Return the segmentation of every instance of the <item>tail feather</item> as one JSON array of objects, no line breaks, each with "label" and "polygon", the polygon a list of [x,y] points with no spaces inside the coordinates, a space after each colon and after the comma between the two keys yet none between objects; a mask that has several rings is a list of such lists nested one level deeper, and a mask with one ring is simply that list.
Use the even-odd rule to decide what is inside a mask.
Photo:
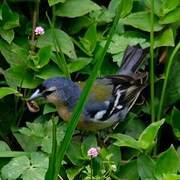
[{"label": "tail feather", "polygon": [[138,70],[144,59],[147,53],[147,49],[142,49],[139,44],[138,45],[132,46],[128,46],[124,54],[122,65],[118,73],[118,74],[123,75],[131,75],[138,71]]}]

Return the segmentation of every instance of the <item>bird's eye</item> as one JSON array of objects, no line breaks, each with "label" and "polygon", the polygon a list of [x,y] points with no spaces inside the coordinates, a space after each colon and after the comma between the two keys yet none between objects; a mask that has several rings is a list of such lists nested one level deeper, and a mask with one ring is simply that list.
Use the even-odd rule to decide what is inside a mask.
[{"label": "bird's eye", "polygon": [[45,90],[44,89],[43,95],[46,96],[50,95],[51,94],[55,91],[56,91],[56,87],[51,87],[49,88]]}]

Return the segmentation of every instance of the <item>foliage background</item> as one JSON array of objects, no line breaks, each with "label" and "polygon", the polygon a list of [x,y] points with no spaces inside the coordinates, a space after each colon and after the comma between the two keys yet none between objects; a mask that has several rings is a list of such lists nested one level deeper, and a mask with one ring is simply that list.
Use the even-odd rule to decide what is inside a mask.
[{"label": "foliage background", "polygon": [[[154,9],[150,0],[113,0],[109,1],[71,0],[28,0],[7,0],[0,3],[0,134],[1,138],[0,145],[0,179],[44,179],[48,166],[48,160],[51,153],[54,129],[56,128],[57,146],[60,146],[66,131],[66,126],[57,116],[54,107],[44,102],[39,113],[35,114],[28,112],[26,105],[26,100],[37,86],[45,79],[56,76],[62,76],[71,77],[73,81],[85,80],[89,77],[102,49],[103,49],[108,38],[108,34],[115,16],[117,7],[121,2],[120,19],[117,25],[99,73],[99,76],[115,74],[121,64],[123,53],[128,45],[140,44],[142,48],[153,46],[154,50],[154,63],[155,95],[154,99],[156,122],[151,122],[150,95],[148,86],[144,91],[144,104],[135,106],[125,122],[120,123],[113,133],[103,132],[104,136],[108,135],[110,139],[107,144],[102,144],[99,136],[89,133],[83,135],[83,141],[74,137],[67,151],[59,174],[65,179],[100,179],[104,178],[119,179],[180,179],[179,175],[180,167],[179,153],[180,123],[179,119],[180,79],[179,43],[180,27],[180,0],[160,0],[154,1]],[[87,149],[101,145],[101,154],[96,158],[91,160],[87,155]],[[158,117],[163,82],[167,82],[166,94],[162,106],[162,111]],[[42,26],[46,33],[41,36],[34,36],[34,30],[36,26]],[[152,34],[151,11],[154,15],[153,27],[154,39],[150,42],[150,31]],[[149,71],[149,57],[143,69]],[[166,70],[170,64],[171,66],[169,75]],[[93,178],[91,173],[93,169]]]}]

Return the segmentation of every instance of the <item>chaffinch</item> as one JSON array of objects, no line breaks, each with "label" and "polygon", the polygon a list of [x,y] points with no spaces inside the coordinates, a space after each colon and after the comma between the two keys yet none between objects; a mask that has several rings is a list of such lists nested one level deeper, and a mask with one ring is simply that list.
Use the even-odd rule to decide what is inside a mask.
[{"label": "chaffinch", "polygon": [[[95,131],[109,127],[125,119],[126,116],[136,101],[141,92],[146,85],[145,78],[147,74],[143,73],[138,73],[139,68],[143,61],[145,57],[146,53],[146,49],[142,49],[139,45],[135,45],[137,46],[128,47],[125,52],[122,65],[117,75],[113,75],[107,76],[101,78],[97,78],[93,86],[88,100],[82,113],[78,124],[78,128],[89,131]],[[72,112],[81,94],[84,84],[83,82],[74,82],[67,78],[63,77],[54,77],[44,81],[35,91],[30,98],[29,101],[31,101],[41,97],[45,98],[49,102],[55,105],[59,115],[65,121],[70,121]]]}]

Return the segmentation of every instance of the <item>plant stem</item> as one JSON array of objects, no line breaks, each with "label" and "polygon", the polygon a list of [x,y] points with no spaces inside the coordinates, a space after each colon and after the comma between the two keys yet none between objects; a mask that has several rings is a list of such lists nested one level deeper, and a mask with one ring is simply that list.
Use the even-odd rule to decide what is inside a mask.
[{"label": "plant stem", "polygon": [[91,180],[93,179],[93,171],[92,160],[92,156],[90,161],[91,165],[90,169],[91,167]]},{"label": "plant stem", "polygon": [[180,48],[180,42],[179,42],[173,51],[168,62],[166,71],[165,76],[165,77],[162,90],[160,101],[158,113],[157,120],[160,120],[162,111],[163,109],[164,99],[166,91],[167,84],[170,72],[171,67],[173,62],[173,60],[176,54]]},{"label": "plant stem", "polygon": [[36,0],[35,3],[34,11],[33,12],[32,27],[31,43],[31,51],[34,52],[35,48],[35,35],[34,31],[36,27],[38,19],[39,19],[39,8],[40,0]]},{"label": "plant stem", "polygon": [[154,122],[155,122],[155,113],[154,98],[155,100],[154,95],[154,0],[151,0],[151,11],[150,18],[151,24],[150,39],[150,86],[151,102],[151,121]]}]

